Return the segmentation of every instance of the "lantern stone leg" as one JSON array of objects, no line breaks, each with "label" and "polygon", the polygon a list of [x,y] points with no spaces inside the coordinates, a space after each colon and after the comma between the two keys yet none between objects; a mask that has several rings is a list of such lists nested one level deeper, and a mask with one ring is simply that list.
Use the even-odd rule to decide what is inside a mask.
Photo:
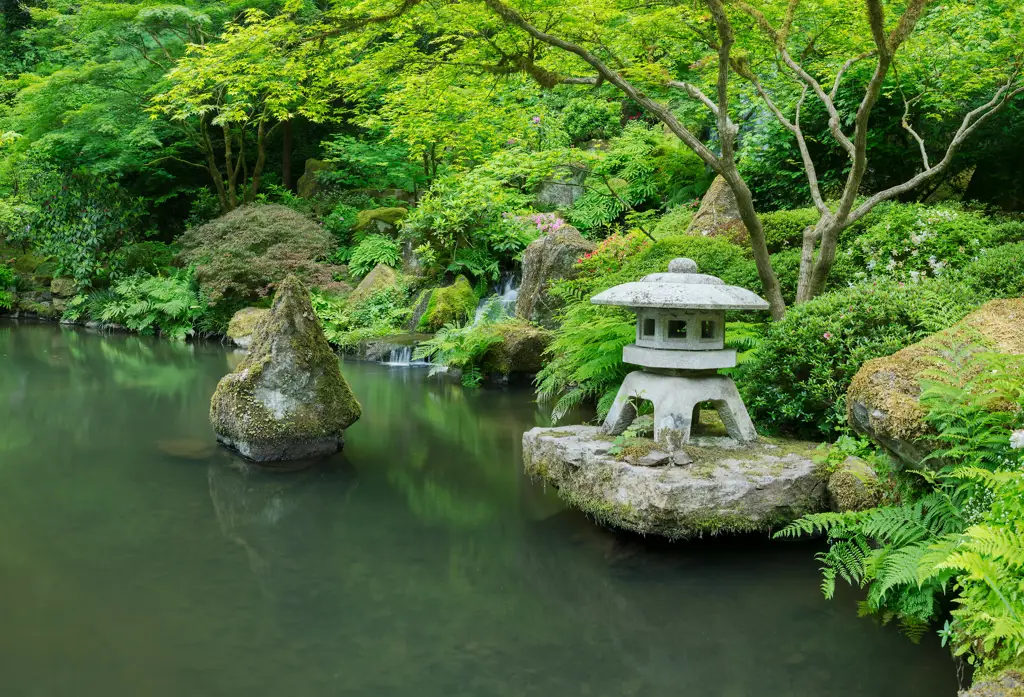
[{"label": "lantern stone leg", "polygon": [[716,408],[730,436],[736,441],[745,443],[755,441],[758,435],[732,379],[721,375],[674,376],[636,371],[627,375],[603,424],[602,431],[610,435],[618,435],[624,432],[637,416],[635,403],[639,400],[649,400],[654,406],[655,441],[667,448],[677,449],[689,442],[695,417],[702,402],[709,402]]}]

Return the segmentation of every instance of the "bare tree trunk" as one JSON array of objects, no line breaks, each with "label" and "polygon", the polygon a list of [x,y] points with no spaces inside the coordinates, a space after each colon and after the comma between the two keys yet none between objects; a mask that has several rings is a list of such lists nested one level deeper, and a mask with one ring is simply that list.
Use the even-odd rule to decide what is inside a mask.
[{"label": "bare tree trunk", "polygon": [[282,153],[282,187],[287,190],[292,190],[292,164],[293,142],[293,132],[291,120],[283,122]]},{"label": "bare tree trunk", "polygon": [[213,181],[220,205],[222,214],[230,211],[222,174],[216,161],[215,153],[212,141],[209,136],[208,128],[204,117],[200,119],[200,136],[201,148],[206,156],[207,162],[207,168]]},{"label": "bare tree trunk", "polygon": [[248,201],[253,201],[258,193],[261,185],[261,180],[265,165],[266,159],[266,147],[267,133],[264,120],[259,121],[257,133],[257,160],[254,166],[251,185],[248,197]]},{"label": "bare tree trunk", "polygon": [[[237,183],[238,167],[235,166],[232,145],[233,136],[228,125],[224,125],[223,128],[225,143],[225,166],[228,176],[227,198],[229,207],[229,210],[234,210],[238,206],[237,193]],[[242,164],[239,157],[238,165]]]}]

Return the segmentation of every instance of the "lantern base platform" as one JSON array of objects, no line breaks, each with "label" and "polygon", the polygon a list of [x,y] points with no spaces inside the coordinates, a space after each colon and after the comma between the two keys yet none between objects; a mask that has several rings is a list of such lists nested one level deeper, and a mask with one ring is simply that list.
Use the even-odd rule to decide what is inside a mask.
[{"label": "lantern base platform", "polygon": [[663,349],[643,347],[636,344],[631,344],[623,347],[623,361],[629,364],[658,369],[685,370],[702,371],[736,367],[736,349],[691,350]]},{"label": "lantern base platform", "polygon": [[648,400],[654,405],[654,440],[664,447],[675,450],[690,442],[693,424],[699,423],[700,403],[712,402],[731,438],[741,443],[754,442],[758,436],[733,379],[719,375],[673,376],[636,371],[627,375],[601,428],[602,432],[609,435],[621,435],[637,416],[635,401]]}]

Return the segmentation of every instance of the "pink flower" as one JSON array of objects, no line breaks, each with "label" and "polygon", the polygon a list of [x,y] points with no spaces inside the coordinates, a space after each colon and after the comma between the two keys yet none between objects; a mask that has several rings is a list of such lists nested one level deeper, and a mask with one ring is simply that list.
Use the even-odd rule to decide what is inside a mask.
[{"label": "pink flower", "polygon": [[822,336],[823,336],[823,338],[830,341],[833,335],[829,332],[825,332]]},{"label": "pink flower", "polygon": [[533,116],[531,120],[533,124],[538,125],[541,123],[541,117],[539,116]]}]

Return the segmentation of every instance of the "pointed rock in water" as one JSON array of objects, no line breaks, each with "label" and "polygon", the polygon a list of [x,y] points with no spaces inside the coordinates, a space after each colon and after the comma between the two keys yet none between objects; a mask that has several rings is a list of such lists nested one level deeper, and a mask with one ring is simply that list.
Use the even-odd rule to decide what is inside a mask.
[{"label": "pointed rock in water", "polygon": [[211,401],[211,423],[219,441],[238,450],[245,457],[259,462],[284,461],[334,453],[343,446],[343,431],[361,416],[361,408],[340,370],[338,359],[331,349],[313,310],[307,290],[297,278],[289,276],[280,284],[270,313],[258,326],[246,357],[235,370],[220,381]]}]

